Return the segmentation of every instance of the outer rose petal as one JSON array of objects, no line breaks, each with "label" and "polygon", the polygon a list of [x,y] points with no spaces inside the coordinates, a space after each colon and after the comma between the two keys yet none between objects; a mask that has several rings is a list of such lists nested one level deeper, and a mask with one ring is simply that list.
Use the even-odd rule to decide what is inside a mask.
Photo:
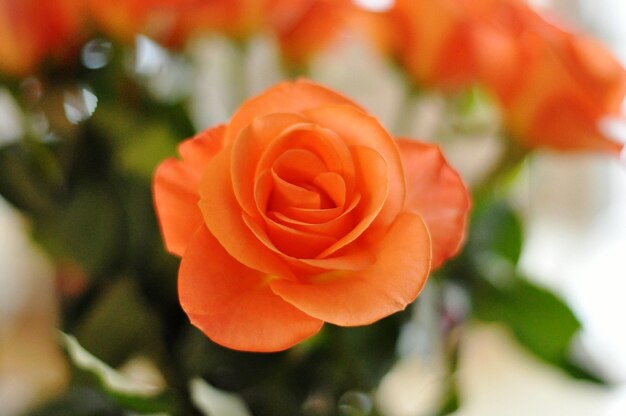
[{"label": "outer rose petal", "polygon": [[397,139],[407,180],[406,209],[420,214],[426,223],[432,239],[432,267],[436,268],[445,260],[456,254],[460,247],[465,235],[467,216],[470,206],[469,196],[466,188],[458,173],[449,166],[437,145],[405,139]]},{"label": "outer rose petal", "polygon": [[355,108],[360,111],[364,111],[360,106],[342,95],[306,80],[301,80],[294,82],[284,82],[272,87],[255,97],[250,99],[242,104],[234,115],[229,123],[226,135],[226,143],[231,143],[245,127],[249,125],[255,119],[271,113],[298,113],[321,106],[336,105],[347,105]]},{"label": "outer rose petal", "polygon": [[367,269],[354,272],[343,272],[333,271],[313,277],[310,283],[275,280],[270,283],[271,289],[281,297],[307,314],[330,323],[345,326],[366,325],[403,309],[418,296],[427,278],[430,268],[430,238],[425,224],[418,215],[406,213],[399,216],[380,245],[377,261]]},{"label": "outer rose petal", "polygon": [[270,290],[268,276],[243,265],[230,256],[205,227],[200,227],[194,237],[181,261],[178,286],[181,305],[194,325],[201,329],[209,338],[221,345],[234,349],[261,352],[268,352],[284,350],[313,335],[319,331],[324,322],[307,315],[281,299]]},{"label": "outer rose petal", "polygon": [[183,159],[180,161],[174,158],[169,158],[159,165],[154,175],[153,190],[154,199],[157,215],[167,250],[182,257],[189,241],[202,222],[202,216],[198,207],[199,195],[199,185],[205,166],[221,147],[224,133],[224,126],[219,126],[213,129],[208,130],[180,144],[179,151]]}]

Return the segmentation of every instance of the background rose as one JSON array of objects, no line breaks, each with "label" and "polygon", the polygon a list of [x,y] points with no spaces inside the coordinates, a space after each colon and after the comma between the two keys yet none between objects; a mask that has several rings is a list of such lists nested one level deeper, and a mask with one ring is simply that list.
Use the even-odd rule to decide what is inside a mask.
[{"label": "background rose", "polygon": [[123,42],[130,43],[134,42],[136,34],[143,34],[164,43],[169,46],[180,44],[184,39],[181,35],[184,27],[182,27],[185,11],[194,5],[194,0],[183,0],[179,1],[165,0],[116,0],[104,2],[96,0],[90,0],[85,3],[89,18],[95,22],[98,28],[108,36]]},{"label": "background rose", "polygon": [[0,72],[15,76],[23,76],[30,75],[46,58],[58,55],[68,51],[70,47],[78,45],[80,38],[79,34],[81,26],[79,4],[76,0],[0,0]]},{"label": "background rose", "polygon": [[103,2],[96,0],[90,0],[86,3],[89,16],[104,33],[123,42],[132,43],[137,34],[144,34],[170,47],[182,47],[188,39],[197,32],[220,32],[236,37],[242,37],[260,28],[263,18],[264,0],[224,0],[207,2],[202,0],[118,0]]},{"label": "background rose", "polygon": [[507,132],[528,147],[549,147],[562,150],[619,152],[623,145],[608,137],[600,128],[600,121],[606,117],[620,117],[620,106],[626,94],[626,71],[604,46],[587,36],[568,30],[564,24],[555,24],[556,19],[542,15],[522,0],[475,0],[468,2],[449,0],[434,2],[422,0],[397,0],[388,11],[381,13],[365,13],[369,18],[364,20],[370,39],[383,54],[394,54],[417,84],[439,87],[455,93],[477,83],[495,96]]},{"label": "background rose", "polygon": [[[524,4],[515,0],[499,3],[490,11],[493,18],[490,25],[476,26],[474,33],[488,32],[499,35],[502,67],[484,57],[482,66],[485,83],[495,95],[501,105],[507,127],[511,133],[529,147],[546,146],[562,150],[619,152],[623,145],[606,136],[600,129],[600,122],[604,117],[619,116],[621,103],[626,95],[626,71],[604,46],[589,37],[571,32],[550,22]],[[478,43],[475,50],[488,51],[487,45]],[[500,75],[495,76],[498,68],[502,69]],[[523,66],[525,71],[515,70]]]},{"label": "background rose", "polygon": [[297,64],[301,64],[316,53],[328,46],[347,25],[348,21],[357,10],[349,0],[267,0],[266,8],[268,29],[277,38],[285,58]]},{"label": "background rose", "polygon": [[216,342],[235,349],[269,351],[285,349],[317,332],[324,322],[347,326],[368,324],[400,310],[417,297],[432,266],[437,266],[456,252],[463,237],[469,201],[462,181],[446,163],[436,146],[405,140],[396,142],[377,121],[352,102],[334,92],[307,81],[280,84],[243,104],[227,125],[209,129],[179,147],[182,160],[168,159],[157,170],[154,182],[156,208],[168,250],[183,257],[179,274],[180,302],[194,324]]},{"label": "background rose", "polygon": [[476,81],[483,85],[495,96],[503,114],[503,118],[508,131],[528,147],[546,146],[563,150],[582,150],[619,152],[621,145],[608,138],[600,131],[599,122],[603,117],[616,116],[626,92],[626,72],[619,62],[601,44],[586,36],[566,30],[564,25],[558,26],[520,0],[479,0],[466,5],[462,10],[463,26],[467,34],[467,48]]},{"label": "background rose", "polygon": [[[389,22],[388,28],[393,32],[392,48],[411,76],[419,82],[454,89],[465,86],[475,80],[476,70],[475,57],[472,53],[469,31],[471,22],[462,4],[454,0],[431,1],[425,0],[397,0],[391,9],[384,14]],[[471,7],[475,7],[473,1]]]}]

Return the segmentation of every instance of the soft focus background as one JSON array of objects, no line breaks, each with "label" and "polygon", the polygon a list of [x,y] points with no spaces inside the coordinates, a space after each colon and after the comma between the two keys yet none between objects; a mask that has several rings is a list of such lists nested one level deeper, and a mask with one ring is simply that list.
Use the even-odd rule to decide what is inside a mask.
[{"label": "soft focus background", "polygon": [[[72,79],[59,79],[61,97],[46,97],[63,103],[59,116],[69,119],[68,132],[91,116],[90,129],[105,131],[122,150],[104,161],[97,158],[85,160],[75,169],[96,172],[81,183],[95,184],[78,193],[58,221],[70,249],[78,251],[82,265],[42,247],[56,229],[36,229],[33,219],[0,198],[0,415],[23,415],[62,393],[67,402],[80,395],[93,403],[104,400],[90,389],[81,390],[80,384],[65,394],[72,370],[66,355],[103,377],[104,385],[131,395],[160,392],[175,371],[153,357],[187,356],[224,362],[216,379],[229,380],[228,356],[210,349],[213,358],[191,341],[173,351],[155,342],[146,347],[134,333],[168,333],[177,305],[168,303],[172,282],[146,291],[166,307],[155,311],[155,304],[133,295],[153,283],[130,278],[134,271],[175,276],[176,260],[165,255],[157,237],[147,256],[152,265],[147,267],[141,257],[111,283],[102,278],[85,293],[88,274],[118,270],[98,253],[113,252],[119,264],[139,250],[132,238],[154,231],[141,222],[150,220],[152,214],[145,188],[156,162],[173,153],[175,142],[203,128],[226,120],[240,101],[289,75],[280,64],[276,45],[264,37],[255,38],[245,52],[224,37],[199,38],[189,45],[185,59],[164,49],[146,37],[138,37],[133,58],[111,53],[112,43],[98,37],[81,50],[81,60],[87,68],[98,69],[118,58],[140,86],[124,85],[138,114],[128,114],[111,99]],[[582,325],[570,353],[587,376],[575,379],[570,371],[546,363],[520,344],[508,326],[471,320],[463,328],[454,383],[460,407],[450,410],[456,416],[524,415],[615,416],[626,415],[626,331],[623,324],[626,308],[626,160],[591,154],[564,154],[541,150],[529,156],[506,192],[508,201],[523,220],[524,242],[518,269],[532,282],[559,295],[568,304]],[[434,284],[429,286],[402,323],[394,364],[371,395],[356,389],[343,394],[344,415],[379,414],[390,416],[415,416],[439,414],[442,400],[448,393],[451,378],[444,340],[437,339],[431,302],[448,301],[451,310],[465,315],[472,301],[462,287]],[[347,38],[315,59],[307,70],[312,78],[344,92],[373,112],[390,130],[425,138],[445,136],[450,108],[443,95],[435,90],[425,91],[407,105],[405,94],[406,82],[394,63],[380,58],[358,39]],[[626,64],[626,3],[622,0],[547,0],[533,3],[548,7],[601,40]],[[469,140],[443,140],[444,152],[470,184],[478,182],[500,149],[494,132],[482,129]],[[46,130],[48,121],[35,110],[24,112],[9,90],[0,84],[0,147],[12,145],[23,133],[25,116],[31,128]],[[198,411],[216,416],[249,414],[238,396],[230,396],[195,377],[189,387]],[[120,205],[137,222],[118,226],[129,230],[128,253],[121,253],[116,232],[117,206],[109,203],[117,197],[108,188],[98,192],[99,176],[112,163],[125,175],[109,179],[129,197]],[[117,369],[112,375],[68,337],[60,348],[58,328],[72,328],[85,348]],[[606,120],[605,129],[626,142],[625,120]],[[326,396],[308,396],[309,414],[323,414]],[[21,84],[28,94],[41,94],[39,81],[31,77]],[[169,120],[187,113],[190,121],[171,132]],[[0,175],[19,174],[19,166],[2,161]],[[86,232],[106,236],[84,247],[82,241]],[[385,0],[360,0],[367,7],[387,8]],[[95,155],[103,140],[90,142],[84,154]],[[23,189],[25,199],[50,185],[43,182],[39,188]],[[60,323],[62,317],[88,316],[90,320]],[[63,414],[63,400],[45,414]],[[333,379],[343,369],[331,366],[325,376]],[[51,169],[43,175],[54,183],[55,166],[44,165]],[[531,311],[535,305],[521,303],[533,319],[542,319]],[[77,225],[68,232],[63,222],[72,217]],[[167,323],[153,332],[154,316]],[[179,105],[180,97],[190,95],[189,105]],[[476,117],[491,120],[488,108]],[[95,77],[91,80],[102,85],[112,81]],[[297,370],[293,378],[283,383],[298,383]],[[267,368],[251,358],[252,367]],[[95,298],[106,290],[107,297]],[[277,397],[286,392],[277,388]],[[45,136],[52,143],[58,138]]]}]

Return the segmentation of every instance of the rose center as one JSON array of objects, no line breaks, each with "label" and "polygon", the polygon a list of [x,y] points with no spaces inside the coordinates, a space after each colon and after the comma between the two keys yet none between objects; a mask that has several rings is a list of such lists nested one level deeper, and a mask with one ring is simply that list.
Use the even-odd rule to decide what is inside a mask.
[{"label": "rose center", "polygon": [[345,202],[345,185],[340,175],[329,171],[324,162],[312,151],[305,149],[289,149],[276,159],[271,169],[272,178],[274,186],[270,198],[268,206],[269,210],[284,213],[290,207],[306,209],[334,209]]}]

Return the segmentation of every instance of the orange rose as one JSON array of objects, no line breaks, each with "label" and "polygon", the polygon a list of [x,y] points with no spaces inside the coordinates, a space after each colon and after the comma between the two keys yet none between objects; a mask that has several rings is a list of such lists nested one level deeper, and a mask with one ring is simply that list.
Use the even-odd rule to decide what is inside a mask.
[{"label": "orange rose", "polygon": [[239,350],[272,351],[285,349],[318,332],[324,322],[345,326],[366,325],[400,310],[416,298],[432,269],[457,252],[463,238],[469,204],[467,191],[458,175],[446,162],[436,145],[391,137],[376,119],[345,97],[309,81],[280,84],[243,103],[228,124],[209,129],[180,144],[181,160],[171,158],[159,165],[154,178],[154,201],[167,250],[182,257],[178,283],[180,303],[194,324],[216,343]]},{"label": "orange rose", "polygon": [[190,31],[215,31],[235,37],[243,37],[251,34],[262,26],[265,13],[265,3],[269,0],[215,0],[211,1],[201,0],[195,0],[195,4],[185,15],[184,25]]},{"label": "orange rose", "polygon": [[0,71],[13,76],[26,76],[36,71],[37,67],[45,59],[52,56],[57,56],[68,50],[68,46],[77,45],[78,34],[80,30],[80,15],[77,0],[0,0]]},{"label": "orange rose", "polygon": [[277,38],[283,53],[289,60],[298,63],[302,63],[325,47],[336,38],[340,31],[346,27],[350,15],[355,9],[350,0],[267,0],[266,8],[268,28]]},{"label": "orange rose", "polygon": [[126,43],[133,43],[137,34],[143,34],[168,45],[180,43],[177,37],[183,12],[190,5],[190,0],[109,0],[105,1],[97,0],[87,0],[86,5],[90,17],[105,34]]},{"label": "orange rose", "polygon": [[503,107],[505,122],[511,133],[528,146],[547,146],[562,150],[598,150],[618,153],[622,146],[606,137],[599,128],[599,122],[603,117],[616,115],[626,94],[626,71],[606,49],[592,39],[566,31],[547,21],[524,3],[517,0],[498,1],[490,0],[480,0],[490,4],[485,24],[473,28],[474,49],[481,63],[481,79],[497,97]]},{"label": "orange rose", "polygon": [[469,17],[462,3],[456,0],[396,0],[392,8],[384,14],[394,35],[391,41],[382,41],[383,44],[391,42],[389,48],[393,50],[407,70],[418,82],[452,89],[465,86],[475,80],[477,67],[471,46]]},{"label": "orange rose", "polygon": [[110,0],[106,1],[96,0],[87,0],[88,7],[91,17],[106,34],[127,43],[133,42],[136,34],[144,34],[170,47],[180,47],[196,31],[217,31],[233,36],[244,36],[259,28],[263,19],[265,0]]}]

